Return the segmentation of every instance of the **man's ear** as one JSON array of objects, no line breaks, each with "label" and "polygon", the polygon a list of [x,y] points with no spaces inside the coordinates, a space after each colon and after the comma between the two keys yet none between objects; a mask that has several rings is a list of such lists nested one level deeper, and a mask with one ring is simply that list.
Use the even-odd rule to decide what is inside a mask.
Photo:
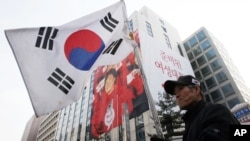
[{"label": "man's ear", "polygon": [[198,86],[196,86],[195,90],[196,88],[196,93],[199,97],[200,95],[200,98],[204,100],[204,96],[202,95],[201,88]]},{"label": "man's ear", "polygon": [[196,94],[199,95],[200,95],[201,90],[199,86],[195,86]]}]

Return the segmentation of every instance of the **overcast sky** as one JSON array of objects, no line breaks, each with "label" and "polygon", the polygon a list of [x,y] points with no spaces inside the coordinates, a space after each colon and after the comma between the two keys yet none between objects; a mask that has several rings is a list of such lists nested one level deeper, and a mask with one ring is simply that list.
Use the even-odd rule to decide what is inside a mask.
[{"label": "overcast sky", "polygon": [[[120,0],[0,0],[0,67],[0,109],[1,113],[0,120],[0,139],[6,141],[17,141],[21,139],[26,123],[34,113],[22,78],[13,54],[8,44],[4,34],[4,29],[47,26],[57,26],[64,24],[81,17],[119,1]],[[225,47],[239,71],[248,85],[250,84],[249,63],[246,62],[250,60],[249,48],[249,44],[247,44],[249,40],[250,26],[249,16],[250,10],[248,0],[164,0],[125,0],[128,15],[144,6],[146,6],[165,19],[178,30],[183,41],[186,38],[201,27],[204,26],[223,43]]]}]

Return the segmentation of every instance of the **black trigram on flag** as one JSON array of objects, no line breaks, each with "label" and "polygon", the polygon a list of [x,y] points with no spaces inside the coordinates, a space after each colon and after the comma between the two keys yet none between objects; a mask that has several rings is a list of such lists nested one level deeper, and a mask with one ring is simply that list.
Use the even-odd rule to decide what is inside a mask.
[{"label": "black trigram on flag", "polygon": [[69,90],[71,89],[74,83],[75,83],[73,79],[68,76],[62,71],[58,68],[55,69],[55,70],[47,80],[53,84],[57,87],[63,92],[66,94],[68,94]]},{"label": "black trigram on flag", "polygon": [[110,32],[112,32],[116,26],[119,22],[120,21],[115,20],[117,19],[112,18],[110,11],[107,15],[107,16],[104,17],[104,19],[100,20],[101,25]]},{"label": "black trigram on flag", "polygon": [[102,54],[106,54],[110,53],[110,54],[114,55],[119,47],[123,40],[124,39],[119,38],[121,39],[112,42],[107,48],[107,50],[106,48]]},{"label": "black trigram on flag", "polygon": [[53,49],[53,41],[55,38],[57,34],[58,30],[58,29],[51,27],[41,27],[39,30],[35,46],[39,48],[42,47],[40,48],[51,50]]}]

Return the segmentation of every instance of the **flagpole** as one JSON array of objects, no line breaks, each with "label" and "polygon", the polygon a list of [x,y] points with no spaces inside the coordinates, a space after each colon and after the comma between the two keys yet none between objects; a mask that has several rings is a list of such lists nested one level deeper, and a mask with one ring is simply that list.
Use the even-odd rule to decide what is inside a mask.
[{"label": "flagpole", "polygon": [[148,99],[149,107],[153,117],[152,118],[154,122],[156,131],[158,137],[162,138],[163,136],[161,128],[160,119],[159,121],[157,110],[156,110],[154,102],[151,94],[149,88],[145,74],[143,69],[140,55],[140,51],[138,46],[137,45],[134,49],[136,59],[137,57],[139,67],[141,72],[143,81],[146,94],[146,95]]},{"label": "flagpole", "polygon": [[[151,94],[149,88],[142,65],[140,54],[139,48],[137,42],[135,47],[134,45],[134,50],[135,56],[138,61],[138,65],[140,69],[142,76],[143,81],[146,94],[146,95],[148,99],[149,107],[153,117],[152,116],[155,126],[156,132],[158,137],[162,138],[163,136],[161,128],[160,121],[158,117],[158,114],[154,105],[153,99]],[[126,9],[126,5],[124,0],[119,0],[124,3],[125,15],[126,20],[124,21],[126,22],[128,27],[129,27],[128,21],[129,22]],[[128,34],[130,35],[132,31],[131,32],[130,30]],[[133,35],[131,35],[130,38],[131,40],[131,36],[133,39]],[[128,29],[129,31],[129,28]]]},{"label": "flagpole", "polygon": [[119,123],[118,125],[119,117],[119,112],[118,103],[119,101],[118,100],[119,98],[117,93],[116,96],[117,101],[116,104],[117,102],[116,107],[117,111],[116,114],[117,118],[116,122],[118,123],[116,123],[118,131],[118,136],[117,139],[118,137],[118,141],[120,136],[119,129],[119,125],[118,127]]}]

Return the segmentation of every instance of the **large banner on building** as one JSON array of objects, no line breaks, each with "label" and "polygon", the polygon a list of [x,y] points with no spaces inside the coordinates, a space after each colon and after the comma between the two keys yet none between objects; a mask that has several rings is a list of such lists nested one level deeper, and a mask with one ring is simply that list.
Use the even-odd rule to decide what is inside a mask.
[{"label": "large banner on building", "polygon": [[102,134],[108,132],[113,128],[122,125],[122,121],[123,111],[122,104],[126,103],[128,107],[129,117],[130,119],[141,114],[145,111],[149,109],[148,105],[148,101],[144,89],[143,82],[139,68],[137,59],[135,57],[133,51],[128,57],[118,64],[99,67],[94,71],[94,78],[93,93],[94,97],[92,106],[91,129],[92,137],[97,138]]},{"label": "large banner on building", "polygon": [[193,70],[190,63],[188,59],[185,58],[171,49],[165,44],[163,44],[156,40],[146,34],[142,35],[138,35],[140,36],[140,47],[142,59],[142,64],[151,95],[153,96],[153,99],[158,101],[158,95],[159,91],[160,93],[164,92],[162,85],[166,80],[176,80],[179,76],[189,74],[194,75]]}]

